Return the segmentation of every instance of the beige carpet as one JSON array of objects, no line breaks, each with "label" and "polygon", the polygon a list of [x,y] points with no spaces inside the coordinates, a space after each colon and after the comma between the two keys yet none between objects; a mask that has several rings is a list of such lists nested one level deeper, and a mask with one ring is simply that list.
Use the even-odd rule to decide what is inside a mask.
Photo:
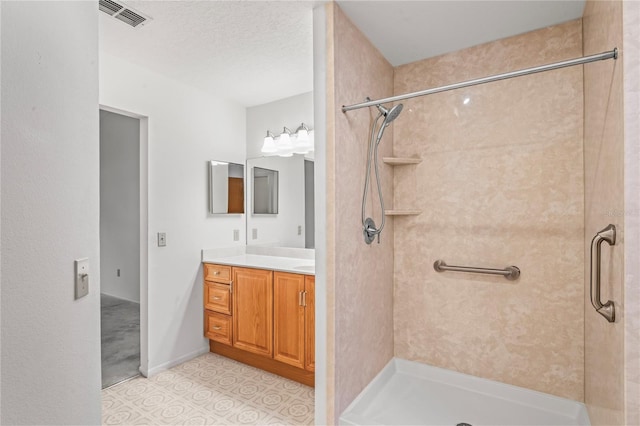
[{"label": "beige carpet", "polygon": [[114,386],[102,391],[102,422],[106,425],[225,425],[250,424],[271,425],[314,424],[314,389],[218,355],[208,353],[148,379],[140,377]]}]

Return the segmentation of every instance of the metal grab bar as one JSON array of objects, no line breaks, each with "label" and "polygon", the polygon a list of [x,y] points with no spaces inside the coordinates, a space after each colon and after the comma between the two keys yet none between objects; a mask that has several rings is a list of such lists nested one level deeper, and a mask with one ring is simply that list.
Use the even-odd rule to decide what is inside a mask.
[{"label": "metal grab bar", "polygon": [[437,260],[433,266],[435,271],[439,272],[450,271],[474,273],[496,275],[501,275],[510,280],[515,280],[519,278],[520,274],[520,269],[515,266],[509,266],[503,269],[480,268],[476,267],[471,267],[447,265],[443,260]]},{"label": "metal grab bar", "polygon": [[[591,303],[598,313],[605,317],[610,322],[615,322],[615,309],[614,302],[609,300],[603,305],[601,299],[601,246],[604,241],[611,245],[615,245],[616,237],[616,227],[612,224],[609,225],[597,233],[592,240],[591,245],[591,263],[590,286],[590,295]],[[595,263],[594,260],[594,253],[595,255]]]}]

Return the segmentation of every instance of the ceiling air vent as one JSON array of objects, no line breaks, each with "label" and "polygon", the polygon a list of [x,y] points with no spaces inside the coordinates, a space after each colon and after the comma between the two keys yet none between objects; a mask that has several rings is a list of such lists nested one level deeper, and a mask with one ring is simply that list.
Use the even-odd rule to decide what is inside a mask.
[{"label": "ceiling air vent", "polygon": [[124,8],[123,6],[117,3],[110,0],[100,0],[99,3],[99,9],[104,12],[112,16]]},{"label": "ceiling air vent", "polygon": [[112,0],[99,0],[99,10],[103,11],[114,18],[119,20],[129,25],[134,28],[145,23],[151,19],[150,17],[144,15],[137,11],[135,11],[131,8]]}]

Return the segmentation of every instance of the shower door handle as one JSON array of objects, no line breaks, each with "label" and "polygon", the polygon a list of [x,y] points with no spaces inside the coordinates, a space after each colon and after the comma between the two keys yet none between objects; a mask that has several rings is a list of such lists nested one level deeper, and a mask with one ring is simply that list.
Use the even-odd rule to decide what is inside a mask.
[{"label": "shower door handle", "polygon": [[616,237],[616,227],[612,224],[609,225],[597,233],[592,240],[591,245],[591,263],[590,286],[590,295],[591,303],[598,313],[605,317],[610,322],[615,322],[615,310],[614,301],[608,300],[604,305],[601,301],[601,246],[604,241],[611,245],[615,245]]}]

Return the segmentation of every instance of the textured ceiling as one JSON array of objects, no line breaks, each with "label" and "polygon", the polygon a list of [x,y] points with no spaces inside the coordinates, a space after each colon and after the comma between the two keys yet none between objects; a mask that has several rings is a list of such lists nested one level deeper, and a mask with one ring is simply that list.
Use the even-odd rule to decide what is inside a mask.
[{"label": "textured ceiling", "polygon": [[199,89],[237,102],[245,106],[252,106],[311,91],[313,86],[312,27],[312,9],[316,3],[309,1],[292,2],[250,1],[124,1],[125,4],[151,17],[152,21],[143,27],[134,29],[100,12],[100,50],[193,86]]},{"label": "textured ceiling", "polygon": [[[191,85],[198,89],[235,101],[244,106],[253,106],[311,91],[313,87],[312,10],[323,1],[146,1],[124,1],[128,5],[153,18],[145,27],[134,29],[100,12],[100,47],[102,51]],[[370,1],[338,0],[340,7],[393,65],[403,64],[552,25],[581,17],[585,0],[561,1],[528,1],[522,0],[500,1]]]},{"label": "textured ceiling", "polygon": [[446,53],[564,22],[581,17],[584,9],[585,0],[553,1],[527,1],[523,0],[501,1],[362,1],[338,0],[337,2],[350,19],[369,39],[387,59],[391,64],[395,66]]}]

